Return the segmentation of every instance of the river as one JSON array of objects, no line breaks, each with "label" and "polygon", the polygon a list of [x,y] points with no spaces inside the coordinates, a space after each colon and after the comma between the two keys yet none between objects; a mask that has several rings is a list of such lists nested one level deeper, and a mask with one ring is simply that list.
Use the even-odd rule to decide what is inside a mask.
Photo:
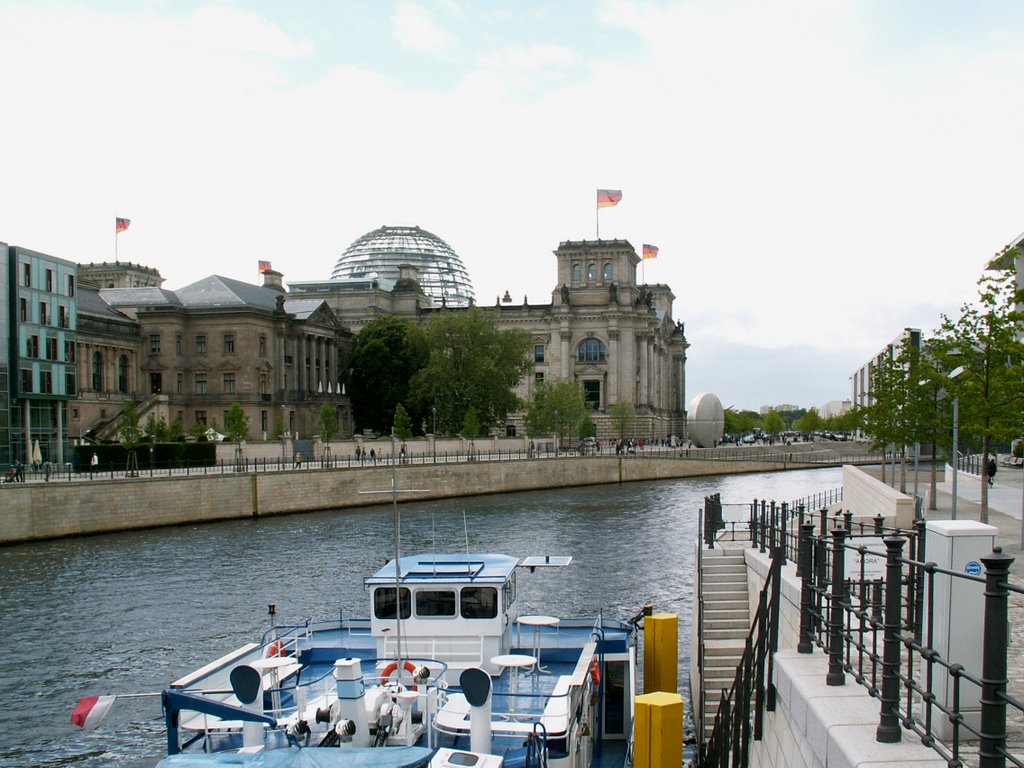
[{"label": "river", "polygon": [[[1,662],[0,767],[59,766],[138,768],[153,766],[164,753],[163,722],[158,698],[119,700],[104,725],[85,733],[69,724],[71,709],[82,695],[158,691],[172,680],[260,635],[267,626],[267,604],[276,603],[278,622],[368,613],[362,579],[394,554],[392,508],[380,507],[138,531],[0,548],[0,615],[8,649]],[[744,502],[754,498],[789,499],[841,486],[841,469],[822,469],[551,490],[401,505],[402,553],[437,551],[499,552],[519,556],[553,554],[574,556],[572,567],[526,574],[519,582],[523,613],[587,616],[599,611],[619,619],[634,615],[644,603],[680,616],[680,683],[688,666],[696,521],[704,496],[719,491],[724,502]]]}]

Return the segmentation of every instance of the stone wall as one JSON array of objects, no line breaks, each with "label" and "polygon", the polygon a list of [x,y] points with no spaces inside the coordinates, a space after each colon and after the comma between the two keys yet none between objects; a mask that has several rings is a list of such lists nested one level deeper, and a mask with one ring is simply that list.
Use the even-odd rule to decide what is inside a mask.
[{"label": "stone wall", "polygon": [[[389,502],[387,493],[362,494],[391,488],[390,466],[325,469],[316,468],[256,473],[195,474],[170,477],[104,478],[0,485],[0,544],[150,527],[364,506]],[[801,465],[746,461],[707,461],[622,457],[573,457],[508,461],[405,465],[398,468],[399,488],[426,489],[416,494],[402,493],[402,502],[508,492],[709,475],[793,469]]]},{"label": "stone wall", "polygon": [[880,514],[886,521],[886,525],[906,530],[912,528],[914,517],[914,499],[894,489],[855,466],[845,465],[843,469],[843,508],[852,512],[855,520],[862,520],[867,523]]}]

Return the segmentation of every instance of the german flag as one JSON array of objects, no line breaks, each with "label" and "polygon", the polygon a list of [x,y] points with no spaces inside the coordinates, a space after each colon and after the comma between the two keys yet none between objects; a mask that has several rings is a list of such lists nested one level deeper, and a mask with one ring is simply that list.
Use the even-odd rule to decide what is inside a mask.
[{"label": "german flag", "polygon": [[602,208],[615,206],[622,200],[622,191],[609,189],[597,189],[597,207]]},{"label": "german flag", "polygon": [[117,217],[115,220],[115,225],[116,233],[118,234],[128,229],[130,223],[130,219]]},{"label": "german flag", "polygon": [[647,244],[643,244],[642,249],[642,259],[653,259],[657,257],[659,251],[658,247],[653,245]]}]

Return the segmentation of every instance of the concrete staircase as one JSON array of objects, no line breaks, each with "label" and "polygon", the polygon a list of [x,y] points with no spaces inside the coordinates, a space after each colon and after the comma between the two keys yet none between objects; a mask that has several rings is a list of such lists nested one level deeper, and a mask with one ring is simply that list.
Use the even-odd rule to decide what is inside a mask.
[{"label": "concrete staircase", "polygon": [[746,568],[742,549],[703,551],[701,576],[703,588],[704,613],[701,619],[705,650],[704,655],[704,683],[705,691],[704,738],[710,735],[723,690],[727,695],[734,681],[736,668],[740,661],[750,626],[750,616]]}]

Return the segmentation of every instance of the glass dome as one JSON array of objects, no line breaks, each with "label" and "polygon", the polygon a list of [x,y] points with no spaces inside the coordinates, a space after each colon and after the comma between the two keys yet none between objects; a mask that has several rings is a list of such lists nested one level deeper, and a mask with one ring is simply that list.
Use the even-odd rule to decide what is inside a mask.
[{"label": "glass dome", "polygon": [[330,278],[334,280],[381,277],[396,281],[400,278],[399,267],[406,264],[413,266],[418,270],[418,280],[425,294],[440,304],[444,302],[448,306],[469,306],[474,300],[474,291],[467,272],[460,258],[447,243],[435,235],[418,227],[397,227],[383,226],[362,236],[353,242],[337,261]]}]

